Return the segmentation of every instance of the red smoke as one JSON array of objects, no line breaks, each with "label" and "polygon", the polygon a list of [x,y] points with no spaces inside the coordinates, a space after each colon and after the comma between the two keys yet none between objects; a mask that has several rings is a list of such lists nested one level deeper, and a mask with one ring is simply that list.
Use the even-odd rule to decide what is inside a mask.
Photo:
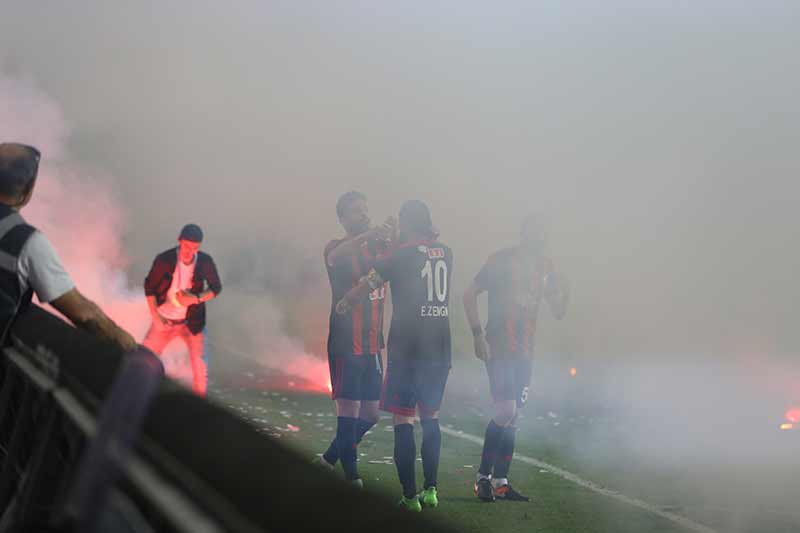
[{"label": "red smoke", "polygon": [[69,132],[60,109],[31,83],[0,77],[0,139],[24,142],[37,146],[43,155],[33,201],[22,212],[24,217],[48,236],[80,291],[98,303],[120,324],[139,338],[143,336],[149,320],[143,294],[138,290],[130,290],[125,272],[128,262],[122,247],[121,237],[124,227],[123,211],[107,180],[80,167],[66,157],[65,148]]},{"label": "red smoke", "polygon": [[[132,333],[137,340],[142,340],[150,323],[150,316],[140,283],[130,285],[126,272],[130,260],[123,246],[122,238],[127,226],[127,214],[107,177],[87,170],[69,159],[66,149],[69,131],[59,107],[32,83],[0,76],[0,142],[15,141],[31,144],[39,148],[43,155],[33,201],[22,212],[23,216],[50,239],[79,290],[102,307],[118,324]],[[281,331],[282,318],[278,312],[261,315],[262,323],[245,323],[235,339],[246,341],[247,351],[264,354],[247,357],[270,369],[279,368],[283,373],[299,376],[295,381],[290,378],[281,380],[282,388],[301,390],[327,394],[329,390],[327,362],[306,353]],[[179,380],[191,382],[191,372],[182,343],[173,343],[163,356],[168,375]],[[228,300],[234,308],[251,307],[236,300],[236,292],[226,291],[220,300]],[[149,264],[153,257],[138,257],[136,262]],[[233,346],[218,342],[220,351]],[[238,317],[230,315],[229,320],[236,323]],[[215,345],[211,352],[212,358],[217,356]],[[177,228],[169,228],[169,236],[173,235]],[[225,301],[210,303],[216,308]],[[153,255],[162,250],[154,248]]]}]

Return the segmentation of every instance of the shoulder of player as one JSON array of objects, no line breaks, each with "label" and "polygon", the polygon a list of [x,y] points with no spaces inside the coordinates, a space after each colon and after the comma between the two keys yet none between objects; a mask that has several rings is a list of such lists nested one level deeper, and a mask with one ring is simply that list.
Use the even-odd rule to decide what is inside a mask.
[{"label": "shoulder of player", "polygon": [[489,264],[495,264],[505,262],[510,260],[516,255],[518,251],[518,247],[507,247],[509,248],[504,248],[495,252],[488,257],[487,262]]},{"label": "shoulder of player", "polygon": [[453,253],[452,248],[440,241],[436,241],[429,244],[427,248],[434,249],[442,249],[445,255],[452,257]]},{"label": "shoulder of player", "polygon": [[345,241],[345,239],[332,239],[325,245],[324,250],[324,255],[326,255]]},{"label": "shoulder of player", "polygon": [[323,257],[327,266],[328,264],[328,257],[331,252],[347,240],[343,238],[341,239],[333,239],[328,242],[324,248],[323,253]]}]

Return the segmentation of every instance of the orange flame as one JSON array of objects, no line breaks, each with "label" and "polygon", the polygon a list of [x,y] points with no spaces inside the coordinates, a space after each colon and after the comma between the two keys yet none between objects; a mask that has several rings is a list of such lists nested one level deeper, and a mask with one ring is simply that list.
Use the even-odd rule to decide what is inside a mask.
[{"label": "orange flame", "polygon": [[573,378],[574,377],[577,375],[577,369],[574,367],[573,366],[570,370],[570,374]]},{"label": "orange flame", "polygon": [[782,430],[790,430],[794,428],[794,424],[790,423],[785,423],[780,426],[781,431]]}]

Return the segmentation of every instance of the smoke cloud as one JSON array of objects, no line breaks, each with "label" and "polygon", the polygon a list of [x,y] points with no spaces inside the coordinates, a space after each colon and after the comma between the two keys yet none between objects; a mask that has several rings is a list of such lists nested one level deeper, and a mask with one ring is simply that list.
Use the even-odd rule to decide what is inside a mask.
[{"label": "smoke cloud", "polygon": [[[457,297],[491,252],[515,243],[522,216],[539,211],[550,221],[550,254],[572,284],[573,301],[565,321],[540,320],[533,402],[558,412],[601,416],[624,428],[621,444],[599,429],[593,439],[570,442],[589,468],[626,471],[615,459],[624,448],[639,466],[684,473],[690,464],[699,473],[673,485],[675,492],[692,485],[709,505],[739,471],[758,491],[726,491],[726,508],[787,507],[796,482],[781,473],[798,469],[795,434],[778,429],[788,409],[800,405],[796,274],[800,269],[797,225],[800,58],[796,50],[800,6],[786,2],[712,2],[656,5],[620,0],[592,4],[450,2],[383,4],[352,2],[241,2],[231,6],[146,2],[114,7],[92,0],[75,5],[17,2],[5,7],[0,25],[0,135],[41,146],[44,158],[37,197],[25,215],[49,234],[82,288],[141,338],[148,321],[139,287],[154,255],[172,245],[183,223],[200,223],[226,289],[209,307],[212,377],[268,370],[303,374],[310,390],[327,386],[324,350],[330,297],[321,257],[326,241],[342,234],[333,208],[338,195],[351,188],[366,192],[374,221],[396,212],[403,200],[418,198],[430,204],[435,224],[456,255],[452,320],[457,350],[449,395],[473,393],[472,402],[488,401],[482,367],[471,355],[471,341]],[[729,529],[757,530],[743,511]],[[672,486],[654,472],[655,485]]]},{"label": "smoke cloud", "polygon": [[[141,341],[149,327],[150,319],[142,288],[128,278],[131,261],[122,238],[128,230],[128,212],[114,187],[114,178],[102,171],[88,168],[71,156],[68,146],[71,132],[58,105],[31,81],[0,76],[0,138],[33,144],[44,153],[33,201],[23,212],[26,219],[46,234],[55,245],[64,264],[81,292],[101,305],[112,318]],[[295,377],[297,387],[316,392],[328,392],[329,380],[326,361],[312,355],[305,349],[302,337],[292,338],[286,334],[288,306],[283,312],[271,302],[270,290],[275,294],[290,288],[284,285],[289,273],[275,270],[280,261],[271,261],[272,270],[256,271],[265,264],[251,246],[240,252],[230,265],[239,287],[250,286],[250,294],[238,289],[227,291],[217,314],[225,320],[214,329],[226,340],[211,340],[211,354],[217,353],[222,376],[236,375],[245,361],[258,370],[268,369],[281,371],[280,379],[269,384],[287,387],[287,375]],[[169,375],[185,383],[191,383],[191,371],[184,346],[176,341],[164,353],[164,362]],[[313,283],[296,286],[304,293],[320,280],[292,270],[295,285],[307,278]],[[275,255],[285,257],[286,253],[276,250]]]}]

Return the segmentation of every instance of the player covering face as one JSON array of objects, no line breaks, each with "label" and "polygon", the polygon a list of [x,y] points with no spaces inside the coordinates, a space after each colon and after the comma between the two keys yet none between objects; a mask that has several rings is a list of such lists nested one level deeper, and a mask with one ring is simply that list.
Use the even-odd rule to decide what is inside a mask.
[{"label": "player covering face", "polygon": [[371,269],[380,253],[386,250],[395,232],[395,222],[391,217],[380,227],[370,229],[370,220],[365,195],[353,191],[343,194],[337,203],[337,214],[345,233],[344,238],[332,240],[325,248],[324,259],[332,291],[328,345],[329,362],[333,397],[337,408],[337,429],[336,436],[318,462],[322,466],[332,468],[341,460],[346,479],[356,486],[363,485],[357,470],[357,445],[378,419],[378,403],[382,378],[381,350],[384,346],[383,329],[383,316],[385,289],[381,286],[365,294],[355,303],[352,314],[342,316],[335,313],[333,305]]},{"label": "player covering face", "polygon": [[[514,490],[507,479],[514,451],[517,413],[527,400],[531,376],[535,329],[540,305],[546,301],[556,319],[564,317],[569,297],[569,288],[564,277],[556,273],[551,260],[545,256],[546,234],[543,226],[536,217],[527,217],[522,224],[520,244],[515,247],[501,250],[490,257],[464,295],[464,306],[473,335],[476,356],[485,362],[494,403],[495,413],[486,430],[481,464],[475,487],[475,493],[481,500],[491,502],[497,498],[513,501],[530,501],[527,497]],[[477,298],[483,292],[488,292],[489,314],[485,337],[478,311]]]},{"label": "player covering face", "polygon": [[[393,310],[388,343],[387,371],[381,398],[381,409],[393,413],[395,438],[394,458],[403,494],[400,504],[409,510],[420,511],[422,506],[438,507],[437,480],[441,440],[438,416],[451,363],[451,343],[449,321],[449,291],[453,260],[451,249],[439,241],[426,205],[418,201],[408,201],[402,207],[399,214],[399,243],[388,253],[381,256],[365,278],[338,302],[336,312],[346,316],[354,312],[363,295],[389,282],[392,293]],[[414,415],[419,413],[423,434],[421,452],[425,480],[422,494],[417,493],[415,474],[416,444],[414,434]]]}]

